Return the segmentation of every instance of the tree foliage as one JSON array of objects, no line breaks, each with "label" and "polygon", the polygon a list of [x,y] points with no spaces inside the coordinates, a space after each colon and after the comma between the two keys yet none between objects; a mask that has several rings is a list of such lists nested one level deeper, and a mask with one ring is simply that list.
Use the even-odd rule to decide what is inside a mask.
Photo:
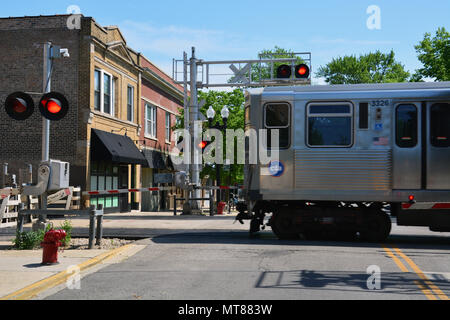
[{"label": "tree foliage", "polygon": [[325,66],[320,67],[317,73],[317,77],[324,77],[327,84],[347,84],[370,83],[386,83],[403,82],[407,81],[410,75],[404,68],[402,64],[395,60],[395,51],[385,54],[377,50],[376,52],[358,56],[353,55],[335,58]]},{"label": "tree foliage", "polygon": [[425,34],[424,38],[415,48],[418,54],[418,58],[422,63],[424,67],[416,71],[415,78],[426,77],[433,78],[437,81],[450,81],[450,33],[443,27],[438,29],[434,37],[429,33]]},{"label": "tree foliage", "polygon": [[[227,129],[240,129],[244,130],[244,96],[242,90],[236,88],[233,92],[219,91],[199,91],[198,96],[199,101],[205,100],[206,104],[200,109],[201,113],[206,116],[206,113],[210,106],[212,106],[216,112],[216,115],[213,123],[223,124],[221,113],[222,108],[226,105],[230,111],[230,115],[227,124]],[[229,172],[221,171],[221,179],[232,184],[243,182],[243,165],[236,164],[232,164]],[[201,177],[209,176],[211,179],[216,180],[216,171],[214,166],[206,165],[201,173]],[[180,119],[175,129],[182,129],[184,126],[184,110],[181,110]],[[224,154],[226,149],[226,140],[224,134]],[[204,123],[205,131],[208,127],[208,123]]]}]

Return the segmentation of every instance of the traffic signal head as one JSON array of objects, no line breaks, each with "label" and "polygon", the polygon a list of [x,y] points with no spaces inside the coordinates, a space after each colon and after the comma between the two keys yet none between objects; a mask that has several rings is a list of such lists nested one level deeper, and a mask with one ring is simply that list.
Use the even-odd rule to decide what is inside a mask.
[{"label": "traffic signal head", "polygon": [[68,101],[62,94],[55,92],[50,92],[52,93],[45,94],[40,101],[39,105],[39,109],[43,117],[49,120],[54,121],[58,121],[65,117],[68,111],[69,107]]},{"label": "traffic signal head", "polygon": [[308,66],[305,64],[301,64],[297,66],[296,65],[295,72],[295,77],[299,79],[308,79],[310,74],[310,70]]},{"label": "traffic signal head", "polygon": [[32,98],[28,94],[21,92],[15,92],[7,97],[5,104],[5,111],[12,119],[21,121],[29,118],[33,114],[34,110],[34,103]]},{"label": "traffic signal head", "polygon": [[288,79],[291,77],[292,73],[292,71],[291,66],[287,65],[282,65],[277,68],[277,78],[282,79]]}]

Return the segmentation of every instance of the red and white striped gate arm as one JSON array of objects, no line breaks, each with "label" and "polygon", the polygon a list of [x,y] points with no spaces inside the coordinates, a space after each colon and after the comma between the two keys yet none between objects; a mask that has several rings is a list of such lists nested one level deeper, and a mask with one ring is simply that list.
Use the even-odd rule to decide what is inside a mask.
[{"label": "red and white striped gate arm", "polygon": [[198,189],[213,190],[237,190],[245,188],[242,186],[212,186],[210,187],[201,187]]},{"label": "red and white striped gate arm", "polygon": [[[111,195],[129,193],[149,192],[160,191],[169,191],[174,190],[174,187],[152,187],[152,188],[130,189],[103,190],[101,191],[87,191],[82,193],[82,195],[86,196],[107,195]],[[215,186],[211,187],[200,187],[197,189],[212,190],[232,190],[243,189],[243,187],[235,186]]]},{"label": "red and white striped gate arm", "polygon": [[86,196],[101,195],[112,195],[116,194],[133,193],[143,192],[164,191],[168,191],[173,190],[173,187],[154,187],[156,188],[151,188],[131,189],[119,189],[113,190],[93,191],[87,191],[82,193],[82,195]]},{"label": "red and white striped gate arm", "polygon": [[418,210],[437,209],[450,209],[450,203],[446,203],[426,202],[420,202],[416,203],[402,203],[402,209],[405,210]]}]

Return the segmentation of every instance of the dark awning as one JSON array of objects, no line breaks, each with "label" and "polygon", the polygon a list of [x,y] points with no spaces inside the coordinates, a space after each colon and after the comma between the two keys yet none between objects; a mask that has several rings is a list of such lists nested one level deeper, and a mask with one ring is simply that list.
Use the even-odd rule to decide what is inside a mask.
[{"label": "dark awning", "polygon": [[129,137],[118,135],[95,129],[92,129],[91,142],[91,154],[93,160],[110,160],[117,163],[146,165],[147,161],[131,139]]},{"label": "dark awning", "polygon": [[169,169],[166,164],[166,162],[162,153],[158,151],[154,150],[143,150],[143,154],[145,158],[147,163],[146,162],[147,167],[154,169],[165,170],[169,170]]}]

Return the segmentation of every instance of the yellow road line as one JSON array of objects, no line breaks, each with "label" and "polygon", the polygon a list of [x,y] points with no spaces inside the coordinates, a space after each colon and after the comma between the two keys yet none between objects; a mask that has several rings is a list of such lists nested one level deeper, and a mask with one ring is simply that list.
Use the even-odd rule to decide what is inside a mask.
[{"label": "yellow road line", "polygon": [[[384,245],[382,245],[383,248],[390,258],[392,258],[402,272],[409,273],[408,269],[401,261],[392,251],[391,249]],[[429,289],[423,284],[419,281],[414,281],[414,282],[426,297],[430,300],[437,300],[437,299]]]},{"label": "yellow road line", "polygon": [[387,247],[384,245],[382,245],[383,249],[385,250],[389,257],[393,259],[402,272],[409,272],[409,271],[404,265],[401,261],[401,260],[397,258],[393,252]]},{"label": "yellow road line", "polygon": [[415,263],[398,248],[397,247],[393,247],[393,248],[397,253],[397,254],[405,260],[419,277],[427,284],[440,299],[445,300],[449,300],[448,296],[443,293],[422,271]]},{"label": "yellow road line", "polygon": [[[35,297],[40,293],[63,283],[67,281],[72,274],[63,271],[55,275],[37,282],[33,284],[8,295],[4,297],[0,298],[0,300],[29,300]],[[85,270],[116,256],[122,252],[134,246],[133,244],[129,244],[110,251],[88,260],[82,263],[77,266],[81,271]]]},{"label": "yellow road line", "polygon": [[422,282],[415,280],[414,282],[421,290],[427,297],[430,300],[438,300],[433,294]]}]

